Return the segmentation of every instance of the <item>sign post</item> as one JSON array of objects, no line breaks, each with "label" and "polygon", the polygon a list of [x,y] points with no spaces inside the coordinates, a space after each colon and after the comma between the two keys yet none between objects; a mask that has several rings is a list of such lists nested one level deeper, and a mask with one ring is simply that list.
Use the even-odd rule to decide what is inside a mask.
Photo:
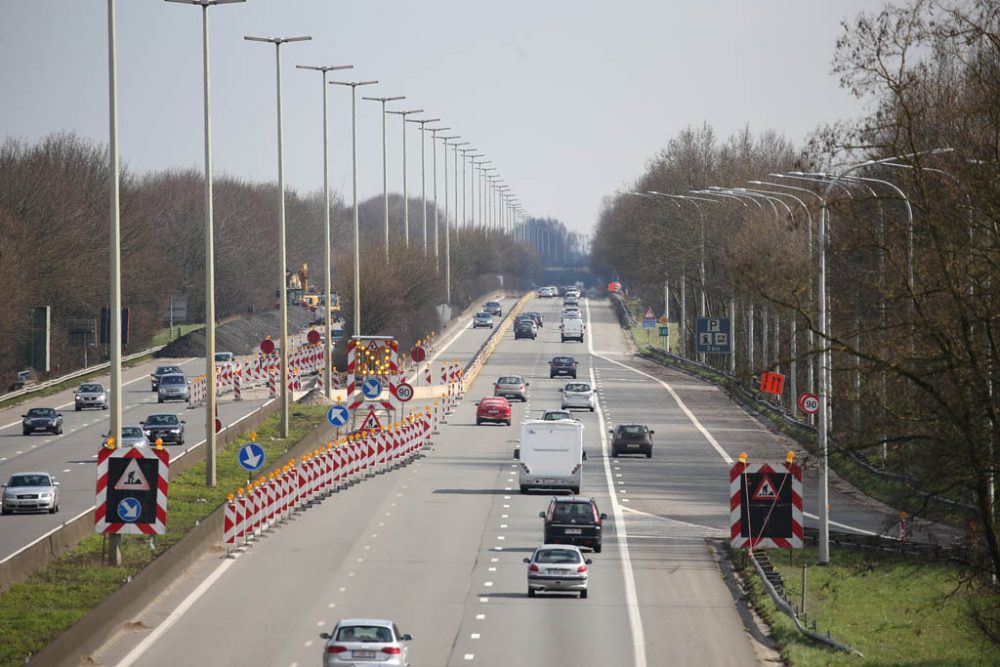
[{"label": "sign post", "polygon": [[156,447],[102,448],[98,455],[95,519],[95,532],[103,534],[163,534],[166,530],[169,459],[169,453],[160,444]]},{"label": "sign post", "polygon": [[746,548],[752,552],[754,548],[801,548],[803,544],[802,479],[801,469],[794,461],[794,454],[789,452],[786,462],[781,464],[746,464],[746,454],[741,454],[739,462],[731,468],[730,479],[731,545],[735,548]]}]

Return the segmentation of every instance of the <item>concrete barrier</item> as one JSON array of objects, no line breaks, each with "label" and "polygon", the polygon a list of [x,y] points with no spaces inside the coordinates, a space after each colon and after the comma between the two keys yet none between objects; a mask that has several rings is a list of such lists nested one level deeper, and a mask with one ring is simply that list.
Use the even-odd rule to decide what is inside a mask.
[{"label": "concrete barrier", "polygon": [[513,307],[509,310],[507,315],[468,364],[463,371],[462,378],[462,394],[466,393],[484,365],[496,347],[503,339],[505,332],[509,330],[517,316],[530,299],[536,295],[532,290],[521,297]]}]

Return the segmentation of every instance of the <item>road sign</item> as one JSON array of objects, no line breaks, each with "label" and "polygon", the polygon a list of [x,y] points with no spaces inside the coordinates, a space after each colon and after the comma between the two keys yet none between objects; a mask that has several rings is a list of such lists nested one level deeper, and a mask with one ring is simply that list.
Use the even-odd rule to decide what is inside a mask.
[{"label": "road sign", "polygon": [[816,414],[819,410],[819,400],[818,396],[810,392],[804,392],[799,395],[797,402],[800,409],[804,412],[811,415]]},{"label": "road sign", "polygon": [[340,404],[336,404],[331,406],[327,413],[328,422],[333,426],[338,428],[347,424],[350,420],[350,410],[344,405]]},{"label": "road sign", "polygon": [[667,325],[669,324],[669,320],[666,315],[662,315],[658,320],[658,323],[662,325]]},{"label": "road sign", "polygon": [[426,357],[426,351],[423,347],[419,346],[414,346],[409,353],[411,359],[415,362],[419,363],[423,361]]},{"label": "road sign", "polygon": [[267,354],[272,354],[275,350],[275,346],[274,342],[270,338],[266,338],[260,345],[260,349],[262,353]]},{"label": "road sign", "polygon": [[315,330],[310,330],[307,335],[307,339],[308,343],[314,345],[320,343],[320,333]]},{"label": "road sign", "polygon": [[407,402],[413,398],[414,391],[411,384],[404,382],[400,382],[399,384],[395,385],[396,397],[400,402]]},{"label": "road sign", "polygon": [[114,533],[163,534],[166,529],[166,518],[169,464],[169,454],[164,448],[142,447],[109,449],[103,446],[98,455],[95,520],[95,531],[104,534]]},{"label": "road sign", "polygon": [[254,442],[250,442],[245,444],[238,452],[238,461],[241,467],[250,472],[254,472],[260,469],[265,463],[266,457],[265,453],[261,446]]},{"label": "road sign", "polygon": [[376,378],[372,377],[368,377],[361,383],[362,392],[365,398],[371,400],[378,399],[382,392],[382,386],[380,381]]},{"label": "road sign", "polygon": [[762,392],[781,396],[783,391],[785,376],[780,373],[765,371],[760,373],[760,389]]},{"label": "road sign", "polygon": [[730,478],[731,545],[736,548],[802,548],[803,534],[802,511],[802,485],[801,470],[796,463],[770,464],[745,464],[741,462],[731,467]]},{"label": "road sign", "polygon": [[660,338],[661,337],[669,337],[669,325],[661,325],[658,328]]},{"label": "road sign", "polygon": [[379,430],[382,428],[382,424],[378,417],[374,406],[370,406],[368,412],[359,428],[363,430]]},{"label": "road sign", "polygon": [[731,322],[729,318],[721,318],[699,317],[696,321],[696,353],[722,353],[727,354],[732,353]]},{"label": "road sign", "polygon": [[643,318],[642,326],[647,329],[656,327],[657,321],[651,307],[647,307],[646,311]]}]

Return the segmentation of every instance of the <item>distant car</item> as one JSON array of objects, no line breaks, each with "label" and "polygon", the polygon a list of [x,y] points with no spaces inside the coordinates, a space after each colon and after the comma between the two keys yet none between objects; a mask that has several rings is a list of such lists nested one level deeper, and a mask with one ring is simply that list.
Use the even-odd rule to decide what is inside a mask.
[{"label": "distant car", "polygon": [[185,421],[174,414],[165,413],[149,415],[144,421],[140,422],[144,434],[150,443],[154,443],[159,437],[164,445],[170,444],[183,445],[184,441]]},{"label": "distant car", "polygon": [[538,513],[544,521],[544,544],[571,544],[580,547],[589,547],[596,553],[602,552],[602,522],[608,517],[599,511],[595,500],[573,496],[552,497],[547,511]]},{"label": "distant car", "polygon": [[566,420],[577,421],[568,410],[545,410],[542,415],[541,419],[544,421],[553,421]]},{"label": "distant car", "polygon": [[100,408],[106,410],[108,409],[108,399],[107,392],[103,384],[97,383],[83,383],[74,391],[74,405],[76,412],[86,408]]},{"label": "distant car", "polygon": [[571,545],[558,545],[544,544],[535,549],[531,557],[522,559],[528,564],[527,580],[529,597],[535,597],[537,592],[578,592],[581,599],[587,599],[589,578],[588,567],[593,561],[585,558],[578,547]]},{"label": "distant car", "polygon": [[52,408],[43,407],[29,409],[27,413],[22,416],[22,431],[23,435],[29,435],[38,431],[46,432],[58,435],[63,434],[63,415]]},{"label": "distant car", "polygon": [[498,317],[502,317],[502,308],[501,304],[497,301],[490,301],[485,303],[483,310],[489,313],[494,316]]},{"label": "distant car", "polygon": [[514,326],[514,336],[515,340],[525,338],[536,339],[537,335],[537,327],[531,318],[524,318],[517,321]]},{"label": "distant car", "polygon": [[577,362],[572,356],[557,356],[549,361],[550,371],[550,378],[561,376],[568,376],[576,379],[577,375]]},{"label": "distant car", "polygon": [[585,408],[593,412],[596,406],[596,395],[592,387],[589,382],[581,381],[568,382],[561,390],[562,396],[562,408]]},{"label": "distant car", "polygon": [[556,288],[546,286],[538,289],[538,296],[541,298],[552,298],[556,296],[557,292]]},{"label": "distant car", "polygon": [[543,320],[542,315],[538,312],[534,311],[524,312],[524,315],[531,318],[535,323],[537,327],[541,328],[543,325]]},{"label": "distant car", "polygon": [[651,458],[653,445],[652,436],[655,432],[642,424],[619,424],[613,429],[608,429],[612,437],[611,446],[612,456],[616,457],[625,454],[644,454],[647,458]]},{"label": "distant car", "polygon": [[406,643],[412,640],[411,635],[402,633],[394,621],[381,619],[354,618],[339,621],[331,633],[322,633],[321,637],[327,640],[324,647],[323,658],[323,667],[336,667],[399,666],[408,665],[408,648]]},{"label": "distant car", "polygon": [[494,385],[494,396],[502,396],[509,399],[518,398],[524,403],[527,399],[529,383],[524,380],[523,376],[517,375],[500,376]]},{"label": "distant car", "polygon": [[565,319],[569,318],[572,319],[582,319],[582,314],[578,307],[572,306],[564,309],[562,317]]},{"label": "distant car", "polygon": [[500,423],[510,426],[512,422],[512,411],[511,406],[507,399],[501,396],[493,396],[481,399],[477,404],[476,420],[476,424],[480,425],[484,423]]},{"label": "distant car", "polygon": [[235,356],[233,352],[216,352],[214,356],[215,363],[226,363],[231,362],[235,360]]},{"label": "distant car", "polygon": [[5,515],[16,512],[43,511],[55,514],[59,509],[59,483],[47,472],[26,472],[13,474],[2,488],[1,513]]},{"label": "distant car", "polygon": [[178,366],[168,365],[160,366],[151,374],[151,391],[157,391],[161,378],[165,375],[183,374],[183,372]]},{"label": "distant car", "polygon": [[157,389],[158,395],[157,399],[159,404],[169,400],[178,400],[185,401],[189,400],[190,394],[189,386],[186,377],[181,374],[162,375]]},{"label": "distant car", "polygon": [[[149,447],[151,444],[140,425],[122,425],[121,432],[122,437],[120,441],[117,446],[123,448],[136,447]],[[105,435],[104,445],[107,444],[108,435]]]},{"label": "distant car", "polygon": [[476,314],[473,319],[473,328],[481,328],[479,327],[493,328],[493,316],[489,312],[483,311]]}]

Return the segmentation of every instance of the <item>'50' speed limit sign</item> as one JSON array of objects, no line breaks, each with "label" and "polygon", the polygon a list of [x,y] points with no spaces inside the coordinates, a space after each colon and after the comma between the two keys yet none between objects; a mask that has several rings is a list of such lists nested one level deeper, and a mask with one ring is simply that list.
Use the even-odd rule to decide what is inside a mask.
[{"label": "'50' speed limit sign", "polygon": [[798,398],[798,407],[804,412],[811,415],[816,414],[819,410],[819,400],[818,396],[810,392],[802,392]]}]

